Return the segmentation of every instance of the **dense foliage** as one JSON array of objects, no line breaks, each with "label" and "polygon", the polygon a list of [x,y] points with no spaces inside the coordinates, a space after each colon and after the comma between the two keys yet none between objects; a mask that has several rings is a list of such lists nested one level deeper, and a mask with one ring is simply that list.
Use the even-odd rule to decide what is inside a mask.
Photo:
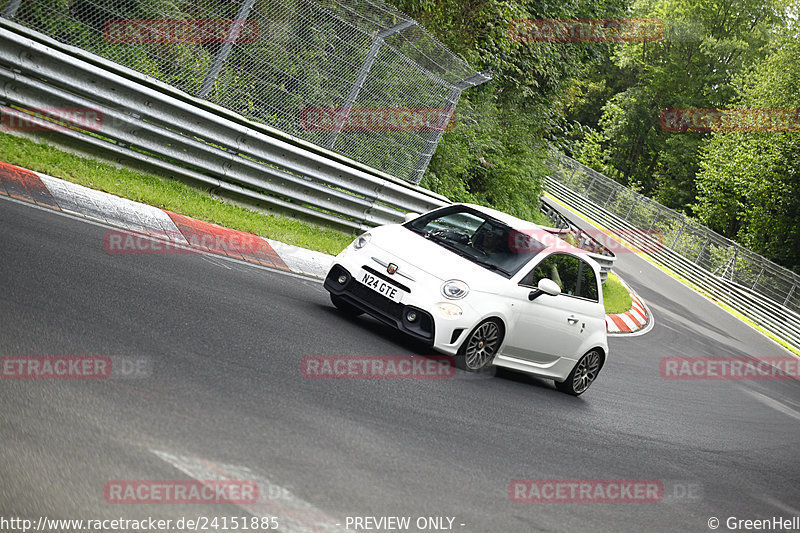
[{"label": "dense foliage", "polygon": [[[541,186],[543,146],[549,142],[586,164],[676,210],[682,211],[721,233],[790,268],[800,271],[800,132],[665,132],[658,119],[665,109],[800,108],[800,52],[797,26],[798,5],[795,0],[628,0],[594,3],[575,0],[556,4],[537,1],[394,0],[395,5],[411,15],[476,68],[493,71],[493,81],[465,92],[457,110],[459,125],[443,137],[423,184],[455,199],[482,202],[525,216],[527,207],[533,207]],[[516,18],[593,18],[629,17],[655,19],[663,22],[663,37],[653,42],[607,43],[520,43],[509,37],[509,23]]]},{"label": "dense foliage", "polygon": [[[490,205],[528,219],[537,219],[547,145],[553,145],[584,163],[784,265],[800,272],[800,157],[800,119],[794,132],[665,131],[658,122],[663,110],[686,108],[718,109],[735,108],[767,109],[800,107],[800,0],[469,0],[387,0],[416,20],[474,68],[492,73],[492,81],[464,91],[455,113],[455,126],[444,134],[421,184],[453,199]],[[234,49],[218,78],[210,99],[245,116],[321,144],[336,134],[300,129],[297,112],[311,102],[324,106],[341,105],[341,95],[350,91],[351,70],[362,61],[353,55],[372,41],[356,8],[368,8],[391,20],[391,10],[342,0],[256,0],[253,13],[268,37]],[[17,20],[64,41],[90,50],[194,94],[198,90],[221,44],[214,42],[152,43],[134,47],[107,37],[105,24],[116,19],[235,17],[240,1],[126,0],[51,0],[43,2],[22,2]],[[661,38],[644,42],[537,42],[521,38],[509,29],[515,21],[534,19],[607,19],[612,18],[653,18],[664,24]],[[418,158],[405,141],[416,134],[393,132],[388,146],[359,135],[337,137],[336,151],[360,154],[369,165],[389,171],[417,168]],[[399,56],[373,85],[375,101],[359,101],[361,105],[387,105],[393,94],[412,95],[424,109],[425,78]],[[337,23],[331,9],[346,13]],[[365,41],[357,46],[345,42],[353,37]]]}]

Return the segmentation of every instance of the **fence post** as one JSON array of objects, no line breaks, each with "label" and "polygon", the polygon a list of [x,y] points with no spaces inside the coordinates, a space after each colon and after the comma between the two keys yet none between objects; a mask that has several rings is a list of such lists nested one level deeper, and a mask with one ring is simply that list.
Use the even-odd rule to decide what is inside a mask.
[{"label": "fence post", "polygon": [[660,205],[658,205],[656,214],[647,231],[650,232],[658,219],[661,213],[661,209]]},{"label": "fence post", "polygon": [[440,139],[451,118],[462,91],[457,85],[452,88],[446,101],[446,107],[441,110],[439,125],[442,129],[434,129],[429,132],[423,143],[423,147],[418,160],[417,165],[414,171],[413,183],[418,184],[421,180],[434,153]]},{"label": "fence post", "polygon": [[611,201],[611,200],[614,196],[616,191],[615,187],[612,185],[611,187],[610,185],[611,192],[608,197],[606,201],[603,205],[603,209],[605,209]]},{"label": "fence post", "polygon": [[573,167],[573,170],[568,179],[566,185],[568,187],[570,185],[573,178],[577,170],[577,166]]},{"label": "fence post", "polygon": [[628,221],[633,210],[637,204],[639,199],[639,195],[637,194],[634,199],[634,201],[627,213],[624,220]]},{"label": "fence post", "polygon": [[21,0],[9,0],[4,9],[2,15],[5,18],[12,20],[15,18],[16,14],[21,3]]},{"label": "fence post", "polygon": [[234,43],[240,35],[243,23],[248,17],[255,0],[244,0],[240,9],[227,34],[226,39],[216,56],[210,68],[197,93],[197,97],[205,99],[208,95],[226,60]]},{"label": "fence post", "polygon": [[699,261],[705,251],[705,250],[711,239],[711,237],[709,234],[706,241],[702,247],[695,260],[695,264],[699,265]]},{"label": "fence post", "polygon": [[751,287],[751,289],[755,289],[756,286],[766,269],[766,265],[765,265],[762,260],[762,267],[758,275],[753,283]]},{"label": "fence post", "polygon": [[792,286],[783,304],[786,307],[788,307],[788,303],[796,288],[797,284],[796,280]]},{"label": "fence post", "polygon": [[442,110],[447,116],[441,116],[440,124],[442,128],[435,128],[430,131],[424,142],[422,151],[418,160],[413,181],[416,185],[419,183],[427,168],[443,133],[450,121],[461,94],[465,89],[482,83],[489,79],[483,72],[476,75],[463,79],[451,88],[449,95],[446,101],[446,107]]},{"label": "fence post", "polygon": [[416,23],[412,20],[406,20],[382,31],[377,33],[373,39],[369,50],[361,66],[357,75],[352,84],[349,92],[342,105],[341,112],[336,114],[337,118],[334,127],[333,134],[327,144],[327,148],[332,149],[349,116],[351,108],[361,90],[383,44],[386,37],[400,32]]},{"label": "fence post", "polygon": [[675,247],[686,226],[688,219],[684,215],[681,227],[678,232],[674,240],[670,249],[675,250]]},{"label": "fence post", "polygon": [[584,191],[583,196],[587,197],[588,200],[588,195],[592,187],[596,181],[598,176],[594,175],[593,175],[591,181]]},{"label": "fence post", "polygon": [[732,282],[734,282],[736,263],[736,261],[738,257],[738,251],[739,247],[738,246],[734,244],[734,255],[731,264],[731,274],[730,278]]}]

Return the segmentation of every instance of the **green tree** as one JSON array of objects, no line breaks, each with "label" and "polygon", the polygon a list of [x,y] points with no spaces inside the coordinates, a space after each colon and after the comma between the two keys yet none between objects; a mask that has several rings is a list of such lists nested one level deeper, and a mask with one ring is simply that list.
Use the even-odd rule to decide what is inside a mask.
[{"label": "green tree", "polygon": [[796,28],[783,35],[772,44],[767,58],[736,79],[738,96],[734,103],[736,108],[793,110],[789,127],[792,131],[730,132],[715,132],[701,150],[700,172],[697,177],[699,196],[696,209],[700,219],[714,229],[779,263],[800,272],[800,141],[800,37]]},{"label": "green tree", "polygon": [[762,58],[773,29],[782,26],[786,11],[784,0],[717,0],[710,2],[695,0],[636,0],[632,8],[632,16],[661,20],[664,26],[663,38],[654,42],[618,44],[614,54],[614,63],[634,83],[607,101],[598,125],[600,136],[589,138],[590,146],[576,151],[588,163],[596,162],[598,137],[602,162],[616,170],[621,182],[640,188],[644,193],[673,208],[690,211],[696,195],[695,176],[698,169],[699,148],[707,133],[672,133],[659,129],[659,116],[662,110],[673,108],[723,108],[736,94],[731,82],[734,76]]},{"label": "green tree", "polygon": [[536,218],[546,168],[543,164],[546,140],[552,130],[562,122],[563,107],[554,105],[584,71],[603,57],[597,49],[609,50],[607,45],[525,42],[509,32],[509,25],[517,19],[610,17],[623,11],[624,0],[614,0],[598,3],[581,0],[563,2],[490,0],[482,2],[455,0],[394,0],[394,4],[415,19],[475,68],[493,73],[492,82],[464,91],[456,111],[456,128],[444,134],[421,184],[454,199],[488,204],[525,218]]}]

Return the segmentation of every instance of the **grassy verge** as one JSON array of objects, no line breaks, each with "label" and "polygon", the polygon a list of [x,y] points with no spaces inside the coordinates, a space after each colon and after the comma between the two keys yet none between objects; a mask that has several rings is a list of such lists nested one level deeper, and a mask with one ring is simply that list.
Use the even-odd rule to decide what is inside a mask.
[{"label": "grassy verge", "polygon": [[68,153],[48,145],[38,143],[26,138],[0,133],[0,157],[2,161],[112,194],[202,220],[325,253],[336,254],[349,244],[354,235],[332,229],[321,228],[292,219],[268,215],[227,203],[179,182],[148,173],[125,168],[118,168],[110,164]]},{"label": "grassy verge", "polygon": [[[0,133],[0,157],[3,161],[105,192],[202,220],[310,249],[335,255],[351,242],[354,235],[331,229],[320,228],[291,219],[268,215],[226,203],[182,183],[153,174],[126,168],[118,168],[110,164],[76,155],[26,138]],[[625,312],[631,308],[631,297],[613,273],[603,286],[604,301],[607,313]],[[541,223],[548,224],[546,219]]]},{"label": "grassy verge", "polygon": [[623,313],[631,309],[632,305],[632,299],[630,294],[626,287],[622,284],[617,276],[611,273],[606,281],[602,286],[605,310],[607,314],[612,314]]}]

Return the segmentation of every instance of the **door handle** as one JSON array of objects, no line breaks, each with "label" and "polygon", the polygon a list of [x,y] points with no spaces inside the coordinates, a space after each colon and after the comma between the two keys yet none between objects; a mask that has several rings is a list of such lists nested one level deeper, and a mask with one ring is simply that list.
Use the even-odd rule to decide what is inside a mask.
[{"label": "door handle", "polygon": [[575,324],[578,322],[578,318],[577,318],[573,315],[571,315],[567,317],[567,322],[574,325]]}]

